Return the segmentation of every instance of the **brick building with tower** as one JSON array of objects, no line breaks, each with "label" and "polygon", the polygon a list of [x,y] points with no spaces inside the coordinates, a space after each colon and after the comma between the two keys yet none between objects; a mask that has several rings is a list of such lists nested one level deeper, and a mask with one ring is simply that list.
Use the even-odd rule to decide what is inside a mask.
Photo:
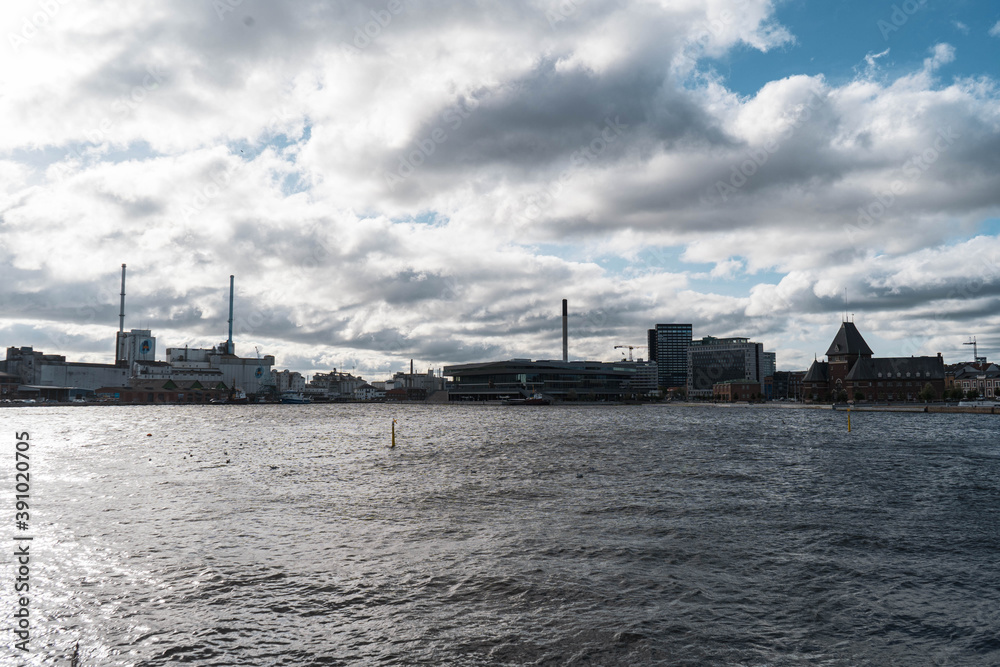
[{"label": "brick building with tower", "polygon": [[827,361],[815,360],[802,381],[803,399],[807,402],[843,399],[869,401],[917,401],[928,384],[936,400],[941,398],[945,388],[945,371],[942,356],[876,358],[853,322],[844,321],[827,352]]}]

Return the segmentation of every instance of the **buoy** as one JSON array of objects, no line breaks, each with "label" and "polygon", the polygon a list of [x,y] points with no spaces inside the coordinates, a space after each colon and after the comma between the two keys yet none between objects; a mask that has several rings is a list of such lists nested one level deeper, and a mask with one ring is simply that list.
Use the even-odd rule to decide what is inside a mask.
[{"label": "buoy", "polygon": [[395,448],[396,444],[395,428],[396,420],[397,419],[393,419],[392,422],[392,429],[391,448]]},{"label": "buoy", "polygon": [[151,433],[147,433],[147,437],[151,437],[152,434]]}]

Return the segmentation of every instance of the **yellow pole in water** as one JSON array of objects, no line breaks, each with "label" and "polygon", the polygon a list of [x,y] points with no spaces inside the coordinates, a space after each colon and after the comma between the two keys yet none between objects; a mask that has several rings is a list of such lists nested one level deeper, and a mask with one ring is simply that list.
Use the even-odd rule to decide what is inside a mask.
[{"label": "yellow pole in water", "polygon": [[848,408],[847,413],[847,420],[848,432],[851,432],[850,412],[850,408]]},{"label": "yellow pole in water", "polygon": [[394,418],[392,421],[392,433],[391,448],[395,448],[396,444],[396,440],[395,429],[396,420]]}]

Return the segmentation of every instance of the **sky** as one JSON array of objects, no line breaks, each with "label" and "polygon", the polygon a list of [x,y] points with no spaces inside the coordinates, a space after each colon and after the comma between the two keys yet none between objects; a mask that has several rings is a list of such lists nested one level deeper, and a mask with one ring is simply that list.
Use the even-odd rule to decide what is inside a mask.
[{"label": "sky", "polygon": [[152,328],[161,360],[167,347],[212,346],[227,338],[229,275],[235,275],[235,344],[239,355],[275,354],[278,366],[308,374],[337,368],[379,380],[413,364],[421,371],[454,363],[561,356],[561,298],[569,299],[571,359],[620,359],[616,345],[642,346],[655,323],[691,322],[695,336],[746,336],[777,352],[778,369],[800,370],[825,352],[845,316],[852,318],[878,357],[943,353],[947,363],[971,359],[970,337],[977,337],[980,355],[1000,358],[1000,3],[977,1],[513,0],[466,3],[414,0],[273,3],[262,0],[163,0],[158,3],[16,0],[0,10],[0,346],[30,346],[75,361],[112,362],[118,317],[121,264],[128,264],[125,329]]}]

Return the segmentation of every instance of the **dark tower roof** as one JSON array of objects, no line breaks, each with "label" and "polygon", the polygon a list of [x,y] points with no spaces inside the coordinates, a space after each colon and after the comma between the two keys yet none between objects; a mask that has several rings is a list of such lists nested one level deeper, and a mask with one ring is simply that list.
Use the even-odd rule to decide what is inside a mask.
[{"label": "dark tower roof", "polygon": [[840,355],[865,355],[870,356],[874,353],[867,344],[853,322],[843,322],[841,327],[826,354],[827,356]]},{"label": "dark tower roof", "polygon": [[802,382],[825,383],[829,381],[829,363],[816,360],[813,363],[806,374],[803,378]]}]

